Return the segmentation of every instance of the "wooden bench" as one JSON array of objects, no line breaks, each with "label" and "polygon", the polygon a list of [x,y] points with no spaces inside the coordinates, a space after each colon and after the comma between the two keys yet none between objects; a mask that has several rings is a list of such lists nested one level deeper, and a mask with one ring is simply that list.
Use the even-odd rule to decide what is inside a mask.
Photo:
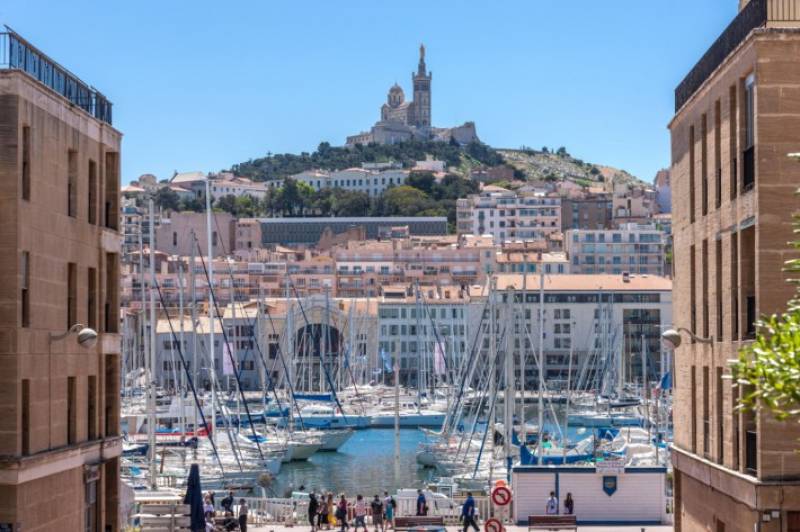
[{"label": "wooden bench", "polygon": [[440,526],[444,527],[444,516],[407,516],[399,517],[395,517],[395,530],[408,529],[424,526]]},{"label": "wooden bench", "polygon": [[528,530],[573,530],[577,531],[576,515],[535,515],[528,517]]},{"label": "wooden bench", "polygon": [[169,532],[186,531],[190,530],[190,509],[189,505],[177,504],[159,504],[150,503],[146,504],[141,504],[137,515],[142,531],[155,532]]}]

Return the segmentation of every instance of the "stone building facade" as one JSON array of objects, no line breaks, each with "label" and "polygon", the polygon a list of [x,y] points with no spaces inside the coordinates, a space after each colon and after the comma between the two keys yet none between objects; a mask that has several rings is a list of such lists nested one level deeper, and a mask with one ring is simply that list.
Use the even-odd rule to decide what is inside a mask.
[{"label": "stone building facade", "polygon": [[784,261],[795,256],[786,243],[794,239],[791,214],[800,208],[795,192],[800,182],[800,164],[786,156],[800,148],[800,17],[800,1],[750,0],[722,35],[676,89],[676,113],[670,125],[672,144],[672,208],[675,257],[675,326],[686,327],[710,343],[685,338],[675,354],[674,446],[671,456],[675,470],[675,523],[677,531],[724,530],[800,531],[800,456],[797,452],[800,424],[776,422],[766,411],[748,412],[735,409],[742,391],[724,376],[730,373],[727,360],[736,358],[739,349],[754,338],[756,317],[782,311],[793,292],[783,271]]},{"label": "stone building facade", "polygon": [[[0,207],[3,217],[0,299],[0,355],[3,361],[0,390],[3,415],[0,424],[0,529],[33,532],[59,530],[119,530],[119,459],[122,444],[119,429],[120,383],[120,353],[118,288],[121,241],[119,234],[120,133],[111,126],[111,103],[8,29],[0,52],[11,55],[0,59]],[[96,345],[81,347],[73,331],[85,326],[97,331]]]}]

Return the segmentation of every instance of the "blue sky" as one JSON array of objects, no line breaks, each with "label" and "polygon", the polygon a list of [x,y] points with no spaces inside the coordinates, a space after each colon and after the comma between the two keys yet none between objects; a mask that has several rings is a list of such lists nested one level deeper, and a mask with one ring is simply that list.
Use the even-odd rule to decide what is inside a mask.
[{"label": "blue sky", "polygon": [[410,75],[416,66],[419,42],[426,44],[429,69],[433,71],[433,123],[439,127],[475,120],[480,138],[494,147],[563,146],[580,159],[619,166],[647,180],[669,163],[669,139],[666,127],[673,111],[673,89],[737,12],[737,0],[543,0],[489,2],[430,0],[388,2],[376,0],[262,1],[83,1],[4,0],[0,5],[0,19],[114,101],[114,123],[123,133],[123,182],[148,172],[167,178],[175,171],[214,171],[266,153],[313,151],[321,140],[340,146],[347,135],[368,128],[377,118],[388,89],[396,80],[410,93]]}]

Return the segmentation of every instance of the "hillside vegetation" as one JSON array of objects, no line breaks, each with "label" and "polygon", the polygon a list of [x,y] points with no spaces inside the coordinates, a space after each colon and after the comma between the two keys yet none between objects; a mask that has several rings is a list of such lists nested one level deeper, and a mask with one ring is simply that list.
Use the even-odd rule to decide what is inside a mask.
[{"label": "hillside vegetation", "polygon": [[463,146],[454,143],[410,141],[389,145],[358,145],[352,149],[343,147],[333,147],[327,142],[321,143],[313,153],[303,152],[299,154],[268,154],[264,157],[253,159],[232,166],[231,171],[238,175],[258,181],[281,179],[297,173],[313,169],[338,170],[359,166],[363,163],[386,162],[399,162],[406,168],[412,168],[416,161],[424,160],[428,157],[445,161],[448,167],[467,169],[477,165],[496,166],[504,163],[502,156],[489,146],[476,142]]},{"label": "hillside vegetation", "polygon": [[524,147],[519,149],[496,149],[497,153],[503,157],[506,163],[522,174],[530,181],[558,181],[569,180],[585,186],[590,186],[597,183],[610,181],[628,183],[642,183],[639,179],[626,171],[609,166],[585,162],[569,154],[566,149],[562,147],[555,150],[544,148],[537,150]]},{"label": "hillside vegetation", "polygon": [[565,148],[535,150],[525,147],[518,149],[496,149],[476,141],[463,147],[455,143],[409,141],[390,145],[359,145],[353,148],[335,147],[326,142],[320,143],[316,151],[297,154],[272,154],[233,165],[231,171],[238,175],[258,181],[279,180],[300,172],[317,169],[332,171],[361,166],[362,163],[397,162],[405,168],[412,168],[416,162],[430,158],[445,161],[449,172],[464,178],[470,178],[471,172],[478,168],[505,166],[513,168],[514,179],[520,181],[558,181],[569,180],[585,186],[612,180],[616,182],[639,183],[639,179],[626,171],[609,166],[585,162],[569,154]]}]

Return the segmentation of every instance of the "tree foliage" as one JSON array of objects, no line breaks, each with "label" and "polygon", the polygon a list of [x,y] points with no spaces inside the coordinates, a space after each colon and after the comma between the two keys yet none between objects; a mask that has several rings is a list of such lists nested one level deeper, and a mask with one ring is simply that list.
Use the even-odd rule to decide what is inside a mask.
[{"label": "tree foliage", "polygon": [[327,142],[321,143],[313,153],[303,152],[299,154],[271,154],[234,165],[230,170],[236,174],[258,181],[282,179],[297,173],[313,169],[338,170],[359,166],[363,163],[397,161],[407,168],[413,167],[416,161],[423,160],[428,156],[445,161],[448,166],[459,166],[464,154],[481,163],[490,166],[500,165],[505,162],[502,156],[492,148],[480,142],[473,142],[465,146],[454,143],[427,141],[409,141],[387,145],[373,144],[356,146],[352,148],[340,147],[333,147]]},{"label": "tree foliage", "polygon": [[[766,407],[779,419],[800,418],[800,292],[796,292],[796,296],[790,302],[787,311],[758,321],[755,341],[741,350],[738,359],[732,363],[733,375],[744,389],[740,399],[740,407],[751,408]],[[800,259],[787,261],[786,270],[792,272],[800,272]],[[800,216],[795,213],[795,234],[800,233]],[[800,252],[800,239],[791,244]],[[797,278],[790,281],[798,285]]]}]

